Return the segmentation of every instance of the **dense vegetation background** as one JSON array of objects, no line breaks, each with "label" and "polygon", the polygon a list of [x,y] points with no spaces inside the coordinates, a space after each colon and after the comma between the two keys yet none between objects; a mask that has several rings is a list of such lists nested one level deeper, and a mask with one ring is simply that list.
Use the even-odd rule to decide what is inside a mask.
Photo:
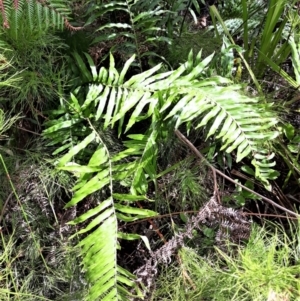
[{"label": "dense vegetation background", "polygon": [[0,0],[0,159],[1,163],[0,216],[1,229],[0,274],[0,300],[217,300],[281,300],[300,300],[300,231],[298,222],[300,195],[300,90],[300,2],[290,0],[237,0],[215,1],[177,0],[76,1],[50,0]]}]

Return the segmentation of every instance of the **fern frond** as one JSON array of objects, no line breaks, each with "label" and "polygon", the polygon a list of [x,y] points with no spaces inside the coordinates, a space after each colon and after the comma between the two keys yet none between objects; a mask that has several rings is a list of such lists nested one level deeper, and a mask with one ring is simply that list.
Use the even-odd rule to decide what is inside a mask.
[{"label": "fern frond", "polygon": [[[93,23],[97,19],[108,18],[110,21],[101,26],[97,30],[99,33],[92,43],[95,44],[105,41],[110,41],[115,40],[122,41],[122,43],[116,43],[114,47],[115,51],[121,53],[122,57],[130,57],[134,54],[136,54],[137,61],[134,63],[141,68],[141,60],[143,56],[150,56],[154,53],[148,50],[149,47],[153,47],[155,43],[161,41],[171,43],[170,38],[165,34],[166,30],[165,24],[161,24],[163,19],[166,24],[167,21],[166,16],[170,17],[171,13],[170,11],[162,9],[158,2],[159,1],[139,1],[129,0],[127,1],[120,1],[106,3],[102,3],[98,5],[92,5],[87,14],[89,17],[86,25]],[[121,20],[111,20],[111,15],[112,11],[115,14],[119,14],[125,17]]]},{"label": "fern frond", "polygon": [[[123,120],[126,114],[134,108],[126,127],[125,132],[129,130],[135,123],[154,114],[159,99],[163,97],[164,101],[159,110],[160,114],[164,114],[164,120],[167,121],[176,117],[176,128],[183,124],[188,124],[198,119],[197,127],[209,127],[207,138],[213,135],[222,141],[222,148],[228,152],[237,151],[237,163],[248,155],[259,153],[264,150],[266,141],[274,139],[279,133],[272,128],[278,121],[276,115],[270,106],[262,104],[257,99],[248,97],[242,92],[242,85],[230,85],[230,81],[220,77],[201,80],[197,79],[211,61],[211,56],[198,63],[192,61],[192,55],[189,62],[180,66],[177,70],[154,75],[160,68],[160,65],[140,74],[134,76],[125,82],[123,80],[130,63],[134,60],[133,56],[120,75],[115,68],[112,55],[109,70],[100,69],[97,80],[100,84],[91,87],[83,106],[84,108],[94,101],[98,107],[95,119],[100,120],[105,107],[104,124],[104,129],[119,122],[119,136],[122,131]],[[147,106],[149,111],[142,115]]]},{"label": "fern frond", "polygon": [[[108,69],[103,67],[97,72],[92,60],[87,56],[91,69],[90,74],[79,56],[74,54],[86,76],[86,80],[90,82],[86,95],[80,87],[74,91],[67,104],[53,112],[52,120],[46,123],[47,128],[44,132],[45,136],[52,139],[51,145],[58,145],[55,153],[61,153],[68,149],[58,162],[57,167],[74,173],[78,180],[74,188],[74,197],[65,207],[74,206],[92,194],[101,192],[102,196],[94,207],[74,220],[73,224],[90,221],[79,233],[88,235],[80,241],[85,268],[91,284],[90,297],[102,300],[126,300],[125,291],[134,284],[132,275],[127,272],[120,272],[116,262],[116,252],[118,245],[118,237],[124,238],[135,237],[117,233],[117,220],[128,222],[155,215],[153,211],[136,208],[134,200],[145,199],[148,188],[148,182],[155,179],[157,172],[158,143],[162,137],[166,137],[165,133],[182,125],[196,124],[196,127],[206,127],[207,137],[213,136],[221,141],[226,152],[236,151],[238,162],[247,156],[254,159],[253,163],[258,178],[266,184],[269,178],[274,175],[271,168],[274,164],[271,156],[266,157],[266,142],[275,138],[277,134],[272,127],[278,122],[271,106],[260,104],[257,99],[249,97],[243,93],[242,86],[232,84],[230,80],[220,77],[202,78],[213,56],[202,60],[199,54],[194,62],[192,53],[188,61],[176,70],[158,74],[160,65],[126,80],[126,73],[136,57],[129,58],[121,72],[117,71],[113,56],[110,57],[110,65]],[[110,128],[118,128],[119,135],[123,134],[135,124],[149,118],[150,124],[144,132],[128,136],[121,149],[115,152],[110,150],[115,142],[109,141],[105,136]],[[121,193],[116,189],[116,185],[126,187],[129,192]]]},{"label": "fern frond", "polygon": [[8,6],[6,1],[1,0],[0,2],[1,18],[2,23],[3,27],[7,29],[8,28],[9,28],[8,16],[10,8],[10,6]]},{"label": "fern frond", "polygon": [[[137,288],[134,283],[134,276],[128,272],[119,267],[116,260],[117,242],[118,237],[126,238],[126,236],[119,235],[117,231],[117,220],[130,221],[155,215],[156,213],[149,210],[144,210],[126,205],[126,200],[133,200],[146,199],[143,195],[135,197],[113,193],[112,181],[121,181],[129,177],[135,170],[135,168],[123,168],[119,161],[127,157],[118,155],[110,158],[106,148],[97,132],[92,128],[86,138],[72,147],[58,162],[58,168],[72,172],[77,176],[78,181],[74,188],[74,195],[72,199],[65,207],[74,206],[85,198],[94,193],[105,188],[109,188],[110,192],[110,196],[105,200],[101,201],[97,206],[78,217],[70,223],[74,225],[90,220],[86,227],[80,230],[78,234],[89,233],[88,236],[81,240],[80,244],[82,251],[83,261],[87,274],[87,278],[91,284],[91,288],[89,294],[89,300],[129,300],[125,295],[132,288]],[[77,133],[76,124],[67,121],[67,114],[53,123],[45,132],[46,135],[52,135],[58,131],[62,142],[72,128],[73,134]],[[89,147],[93,147],[93,144],[98,146],[85,166],[74,163],[80,160],[79,154]],[[87,104],[83,104],[80,109],[84,109]],[[78,104],[73,97],[73,103]],[[112,169],[112,161],[115,165]],[[133,167],[138,165],[136,162]]]},{"label": "fern frond", "polygon": [[17,37],[18,33],[17,32],[18,30],[21,35],[21,31],[25,29],[24,26],[28,27],[31,31],[34,29],[38,29],[41,31],[47,29],[51,26],[55,28],[61,29],[65,26],[66,22],[70,17],[71,11],[69,7],[67,6],[65,1],[61,0],[52,0],[48,2],[44,1],[36,0],[21,0],[17,1],[11,0],[4,0],[0,2],[0,8],[2,12],[0,16],[0,20],[3,22],[4,28],[9,29],[14,32],[14,36]]}]

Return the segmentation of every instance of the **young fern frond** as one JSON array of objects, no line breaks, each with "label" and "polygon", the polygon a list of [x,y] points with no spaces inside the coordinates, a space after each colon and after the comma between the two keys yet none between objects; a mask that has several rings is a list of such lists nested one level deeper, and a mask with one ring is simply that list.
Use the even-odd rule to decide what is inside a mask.
[{"label": "young fern frond", "polygon": [[[127,300],[123,292],[135,286],[131,274],[117,266],[116,253],[119,238],[131,239],[139,237],[134,234],[117,233],[117,224],[118,220],[127,222],[155,215],[153,211],[138,208],[134,203],[139,200],[147,200],[148,183],[156,177],[158,142],[166,136],[166,132],[185,124],[190,130],[192,123],[207,129],[208,137],[213,136],[222,142],[224,151],[237,153],[237,162],[248,156],[255,159],[254,165],[261,181],[267,185],[273,162],[263,162],[270,158],[265,152],[266,142],[276,137],[277,133],[271,129],[278,122],[270,106],[259,104],[257,99],[250,98],[243,94],[241,86],[232,84],[230,80],[221,77],[201,78],[213,56],[201,60],[200,53],[194,62],[192,52],[188,61],[176,70],[158,74],[161,65],[125,80],[126,72],[135,59],[134,55],[129,59],[120,73],[115,67],[114,59],[111,54],[109,69],[101,67],[98,73],[90,57],[87,55],[91,70],[90,75],[83,64],[82,69],[90,83],[87,93],[84,97],[80,87],[71,95],[69,102],[53,112],[44,134],[50,141],[49,145],[56,146],[55,155],[67,151],[58,162],[57,168],[73,172],[77,178],[73,199],[65,206],[73,206],[90,195],[102,191],[108,191],[93,208],[74,220],[73,224],[91,221],[78,232],[87,234],[80,242],[84,263],[91,286],[89,300]],[[123,142],[123,149],[116,152],[112,151],[112,143],[105,138],[105,134],[111,128],[117,128],[119,136],[129,131],[133,125],[146,119],[150,121],[145,132],[128,135],[128,140]],[[124,187],[129,192],[124,194]]]}]

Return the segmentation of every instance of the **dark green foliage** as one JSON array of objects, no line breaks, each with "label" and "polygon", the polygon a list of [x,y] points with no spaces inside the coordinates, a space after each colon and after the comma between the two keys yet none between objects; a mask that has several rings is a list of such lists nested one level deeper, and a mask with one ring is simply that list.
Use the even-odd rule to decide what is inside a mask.
[{"label": "dark green foliage", "polygon": [[179,35],[181,25],[184,20],[180,13],[188,6],[189,0],[179,0],[168,3],[157,0],[153,1],[139,0],[138,1],[131,0],[127,1],[121,1],[111,2],[101,1],[97,3],[90,1],[87,13],[88,18],[86,25],[97,23],[97,35],[92,44],[101,45],[102,49],[107,47],[110,52],[118,54],[123,62],[136,53],[136,60],[132,63],[137,66],[142,70],[146,67],[150,65],[152,60],[156,60],[166,62],[165,58],[160,53],[160,47],[174,47],[173,38]]},{"label": "dark green foliage", "polygon": [[213,53],[214,53],[216,49],[220,48],[221,44],[220,40],[213,36],[212,32],[184,32],[180,37],[174,37],[172,44],[160,47],[158,50],[161,55],[167,58],[168,63],[174,68],[176,68],[181,64],[185,62],[186,58],[191,50],[192,49],[194,54],[197,54],[201,49],[203,56],[207,57]]}]

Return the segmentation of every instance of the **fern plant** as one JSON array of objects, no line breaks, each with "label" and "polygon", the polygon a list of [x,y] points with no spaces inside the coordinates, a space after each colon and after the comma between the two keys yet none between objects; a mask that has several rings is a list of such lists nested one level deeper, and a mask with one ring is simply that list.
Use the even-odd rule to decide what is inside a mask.
[{"label": "fern plant", "polygon": [[[97,20],[97,35],[92,44],[99,45],[105,49],[110,49],[106,52],[118,53],[124,62],[135,53],[136,57],[135,65],[142,69],[147,62],[158,58],[161,62],[166,60],[155,50],[165,46],[166,44],[171,45],[172,41],[174,35],[178,35],[183,18],[179,12],[186,8],[190,2],[189,0],[177,0],[170,3],[167,1],[127,0],[129,1],[117,1],[113,2],[101,1],[96,2],[92,1],[88,2],[89,8],[86,14],[88,18],[86,26],[92,24]],[[101,59],[105,60],[106,56]]]},{"label": "fern plant", "polygon": [[77,30],[69,22],[71,11],[65,1],[60,0],[56,0],[48,2],[35,0],[23,0],[19,1],[5,0],[0,0],[0,22],[4,25],[0,30],[1,37],[0,42],[0,46],[5,53],[11,58],[22,55],[23,57],[30,56],[28,53],[38,46],[44,46],[49,45],[48,40],[56,38],[50,35],[55,31],[53,30],[61,29],[65,26],[70,29]]},{"label": "fern plant", "polygon": [[[119,247],[118,238],[127,239],[139,238],[138,235],[117,232],[118,221],[126,222],[156,215],[153,211],[137,208],[134,203],[138,200],[147,201],[148,183],[156,180],[156,171],[159,140],[168,138],[173,129],[185,124],[190,132],[195,127],[206,127],[208,136],[222,141],[223,149],[229,152],[237,152],[237,162],[248,156],[252,157],[258,177],[266,184],[272,173],[273,157],[266,153],[267,142],[278,136],[272,127],[278,122],[271,106],[261,105],[257,99],[250,98],[243,94],[241,86],[232,84],[230,80],[221,77],[203,78],[202,75],[212,59],[212,55],[202,61],[200,52],[194,61],[192,52],[187,62],[174,71],[159,73],[161,65],[126,79],[126,73],[136,57],[131,57],[119,73],[115,67],[114,59],[111,54],[109,68],[102,67],[97,71],[92,59],[86,54],[90,67],[90,71],[82,64],[82,72],[88,76],[90,83],[86,94],[83,87],[78,87],[66,102],[62,102],[60,107],[51,113],[50,120],[46,124],[45,137],[50,139],[49,145],[55,148],[53,155],[64,153],[57,163],[57,168],[73,172],[77,179],[73,198],[65,207],[74,206],[90,195],[98,191],[104,192],[95,207],[75,219],[72,224],[85,223],[78,234],[85,234],[81,241],[83,261],[91,286],[88,300],[128,300],[127,294],[134,285],[133,275],[118,266],[116,260],[116,251]],[[111,146],[105,137],[109,128],[116,129],[119,136],[124,135],[137,123],[147,122],[146,130],[127,134],[127,140],[123,141],[123,150],[113,153]]]},{"label": "fern plant", "polygon": [[40,30],[49,28],[51,25],[55,28],[61,28],[61,29],[65,26],[72,28],[69,22],[69,17],[71,12],[67,5],[66,6],[66,1],[58,0],[45,1],[33,0],[23,0],[19,1],[7,0],[0,0],[0,8],[1,12],[0,17],[1,22],[4,28],[5,29],[10,31],[12,36],[16,37],[23,33],[23,26],[25,21],[29,26],[31,30],[37,29]]},{"label": "fern plant", "polygon": [[7,109],[18,107],[18,110],[24,110],[35,113],[43,108],[57,97],[59,87],[63,86],[66,75],[62,68],[65,62],[64,54],[66,46],[55,34],[55,30],[61,29],[65,27],[76,30],[69,22],[71,12],[66,1],[56,0],[48,2],[33,0],[23,1],[2,0],[0,3],[0,21],[3,25],[0,29],[0,48],[2,53],[11,61],[11,65],[22,73],[22,75],[25,80],[21,82],[21,86],[16,89],[7,88],[2,92],[5,96],[1,100],[5,105]]}]

